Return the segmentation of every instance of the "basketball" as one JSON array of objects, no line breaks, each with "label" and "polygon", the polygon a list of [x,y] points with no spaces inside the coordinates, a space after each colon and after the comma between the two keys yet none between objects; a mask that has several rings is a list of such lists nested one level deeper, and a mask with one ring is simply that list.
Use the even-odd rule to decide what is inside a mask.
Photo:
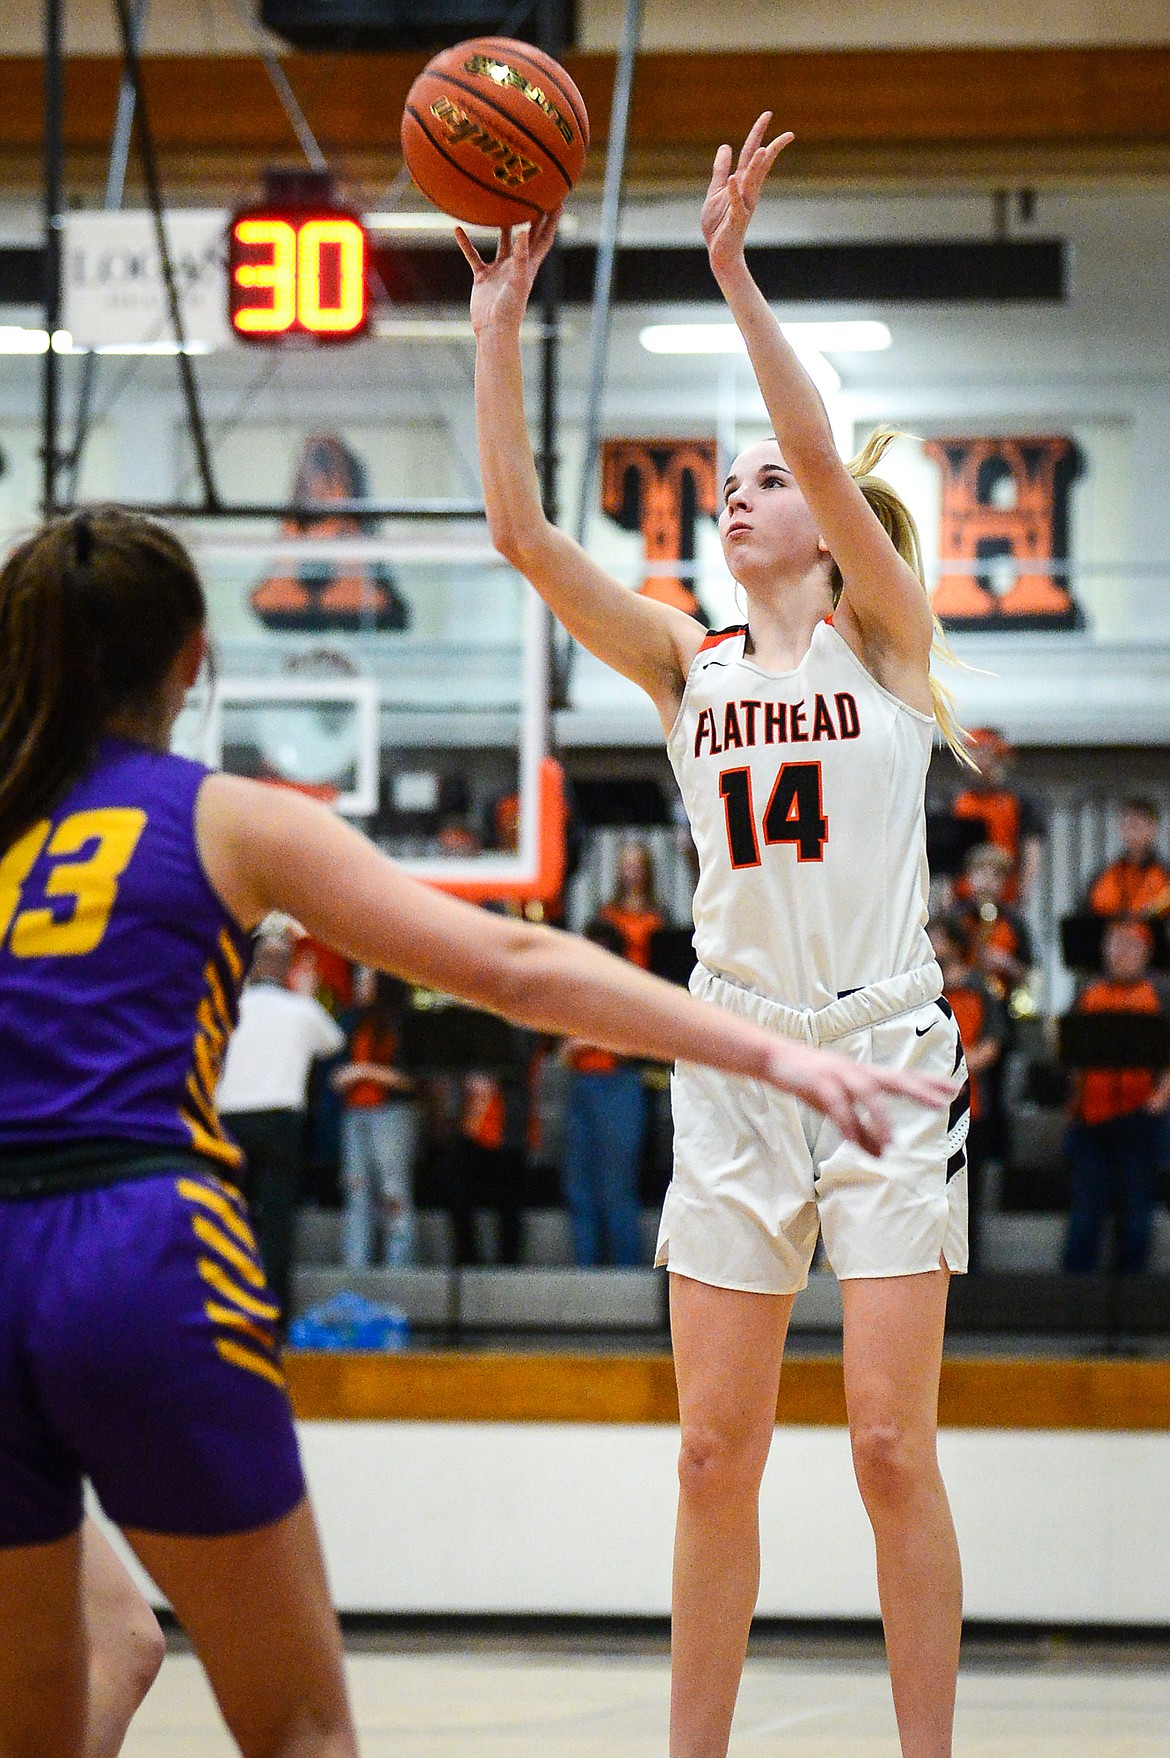
[{"label": "basketball", "polygon": [[440,209],[463,222],[498,227],[524,224],[558,208],[573,188],[583,168],[589,137],[588,115],[579,90],[560,64],[536,47],[506,38],[486,37],[467,41],[436,54],[414,82],[407,97],[401,132],[405,161],[418,188]]}]

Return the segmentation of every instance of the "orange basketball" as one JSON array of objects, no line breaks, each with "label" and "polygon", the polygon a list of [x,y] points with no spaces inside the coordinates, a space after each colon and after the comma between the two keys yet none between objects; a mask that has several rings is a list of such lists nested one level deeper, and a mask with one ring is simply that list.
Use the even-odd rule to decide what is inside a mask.
[{"label": "orange basketball", "polygon": [[402,120],[402,142],[406,163],[417,186],[439,209],[464,222],[501,227],[523,224],[559,207],[581,174],[589,139],[588,113],[575,83],[557,62],[534,46],[505,38],[484,37],[467,41],[436,54],[411,86]]}]

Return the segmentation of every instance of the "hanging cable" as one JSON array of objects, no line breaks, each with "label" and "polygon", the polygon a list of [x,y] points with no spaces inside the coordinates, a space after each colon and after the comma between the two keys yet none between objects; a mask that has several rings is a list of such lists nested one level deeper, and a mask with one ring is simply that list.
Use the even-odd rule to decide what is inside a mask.
[{"label": "hanging cable", "polygon": [[[121,208],[124,196],[135,109],[134,85],[125,66],[121,75],[102,210],[113,213]],[[92,409],[99,357],[94,349],[88,349],[83,359],[78,390],[74,426],[74,439],[68,458],[67,501],[72,504],[77,497],[85,451],[92,423]],[[135,0],[130,19],[130,32],[136,51],[141,48],[150,0]]]},{"label": "hanging cable", "polygon": [[186,350],[185,326],[165,221],[160,178],[143,86],[138,48],[131,26],[127,0],[114,0],[122,40],[124,63],[134,90],[134,119],[137,129],[142,167],[158,248],[171,324],[178,349],[176,361],[207,510],[214,510],[220,505],[192,361]]},{"label": "hanging cable", "polygon": [[329,169],[328,161],[318,142],[281,64],[263,28],[244,0],[232,0],[233,7],[244,24],[250,31],[255,42],[257,51],[296,138],[311,168],[323,172]]}]

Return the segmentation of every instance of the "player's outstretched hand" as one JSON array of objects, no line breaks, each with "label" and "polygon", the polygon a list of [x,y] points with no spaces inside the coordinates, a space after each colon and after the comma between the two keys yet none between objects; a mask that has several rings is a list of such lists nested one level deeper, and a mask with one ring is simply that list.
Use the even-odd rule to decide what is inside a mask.
[{"label": "player's outstretched hand", "polygon": [[485,261],[462,227],[457,227],[454,236],[474,274],[470,313],[473,330],[477,337],[486,329],[495,324],[520,326],[537,272],[553,243],[560,214],[559,209],[524,227],[502,229],[494,260]]},{"label": "player's outstretched hand", "polygon": [[742,257],[747,227],[757,205],[764,181],[781,153],[795,138],[792,133],[783,133],[766,145],[763,141],[773,115],[769,110],[760,116],[750,132],[741,150],[736,168],[732,170],[733,148],[725,144],[718,149],[711,179],[701,213],[701,227],[713,271],[718,279],[721,272],[735,265]]},{"label": "player's outstretched hand", "polygon": [[873,1155],[880,1155],[891,1138],[892,1130],[883,1099],[891,1096],[909,1099],[929,1109],[942,1110],[949,1105],[957,1089],[953,1081],[874,1068],[834,1053],[782,1040],[776,1043],[773,1084],[792,1093],[831,1119],[845,1137]]}]

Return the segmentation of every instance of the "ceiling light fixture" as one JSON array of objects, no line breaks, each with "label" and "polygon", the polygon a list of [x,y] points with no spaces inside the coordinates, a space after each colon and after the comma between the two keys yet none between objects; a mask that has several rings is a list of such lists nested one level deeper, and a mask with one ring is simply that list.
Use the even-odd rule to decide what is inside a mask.
[{"label": "ceiling light fixture", "polygon": [[[877,320],[786,321],[781,327],[790,344],[798,351],[804,348],[830,352],[860,352],[883,351],[892,345],[892,336],[888,326]],[[745,345],[737,327],[729,322],[660,323],[645,327],[640,333],[641,344],[649,352],[660,354],[732,354],[745,352]]]},{"label": "ceiling light fixture", "polygon": [[[641,345],[649,352],[664,355],[746,355],[746,346],[737,326],[725,323],[681,323],[648,326],[640,332]],[[823,342],[815,342],[803,332],[810,330],[823,332],[832,326],[792,324],[782,326],[788,340],[822,396],[833,395],[842,388],[840,375],[822,352]]]},{"label": "ceiling light fixture", "polygon": [[[373,232],[442,237],[451,235],[457,225],[462,225],[471,237],[490,237],[497,229],[458,221],[437,211],[410,212],[377,211],[363,215],[363,225],[368,232]],[[574,236],[578,230],[578,222],[575,216],[565,215],[558,224],[558,233],[562,238]]]},{"label": "ceiling light fixture", "polygon": [[40,355],[48,352],[49,338],[45,330],[19,326],[5,325],[0,327],[0,355]]}]

